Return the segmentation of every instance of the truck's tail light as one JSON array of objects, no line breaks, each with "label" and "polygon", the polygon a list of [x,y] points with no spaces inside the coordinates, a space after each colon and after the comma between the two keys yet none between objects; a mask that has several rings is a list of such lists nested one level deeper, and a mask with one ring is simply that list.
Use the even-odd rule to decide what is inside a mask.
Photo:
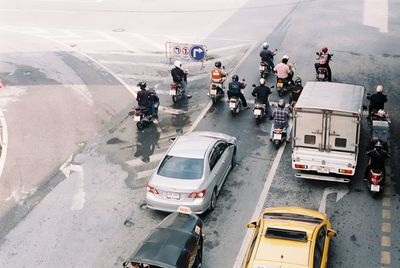
[{"label": "truck's tail light", "polygon": [[204,190],[197,192],[193,192],[187,197],[190,198],[204,198],[205,194],[206,196],[206,191],[204,188]]},{"label": "truck's tail light", "polygon": [[352,174],[353,172],[353,170],[345,169],[339,169],[339,173],[346,174]]},{"label": "truck's tail light", "polygon": [[158,190],[153,186],[152,186],[148,184],[147,184],[146,188],[148,192],[150,192],[154,194],[159,194]]},{"label": "truck's tail light", "polygon": [[300,169],[307,169],[307,165],[299,164],[295,164],[295,168]]}]

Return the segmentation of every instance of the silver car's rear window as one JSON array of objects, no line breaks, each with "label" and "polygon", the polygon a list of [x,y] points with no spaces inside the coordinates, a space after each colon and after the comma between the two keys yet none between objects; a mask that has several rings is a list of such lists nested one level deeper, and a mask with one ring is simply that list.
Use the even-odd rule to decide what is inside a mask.
[{"label": "silver car's rear window", "polygon": [[157,174],[161,176],[173,178],[178,179],[200,179],[203,174],[204,159],[186,158],[167,155],[164,159],[159,168]]}]

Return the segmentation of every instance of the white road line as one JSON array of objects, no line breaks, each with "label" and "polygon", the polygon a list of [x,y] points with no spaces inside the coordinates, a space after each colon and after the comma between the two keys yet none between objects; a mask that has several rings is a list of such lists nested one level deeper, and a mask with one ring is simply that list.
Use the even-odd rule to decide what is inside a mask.
[{"label": "white road line", "polygon": [[78,178],[79,176],[77,183],[77,190],[74,195],[73,194],[72,201],[71,210],[82,210],[85,202],[84,182],[84,176],[83,167],[79,165],[74,165],[70,164],[70,170],[79,173]]},{"label": "white road line", "polygon": [[8,130],[5,118],[2,110],[0,108],[0,113],[1,133],[1,137],[0,135],[1,143],[1,147],[0,166],[0,179],[1,177],[6,159],[8,148]]},{"label": "white road line", "polygon": [[[276,171],[278,167],[285,148],[287,143],[283,143],[279,149],[273,163],[271,167],[262,191],[255,209],[252,217],[249,222],[257,220],[261,214],[264,207],[264,204],[266,200],[267,195],[272,184]],[[240,249],[234,264],[234,268],[240,267],[249,243],[253,230],[248,229],[244,238]]]},{"label": "white road line", "polygon": [[363,24],[369,26],[378,28],[380,32],[384,32],[387,33],[388,31],[388,25],[389,15],[388,17],[389,7],[388,0],[364,0],[364,1]]},{"label": "white road line", "polygon": [[135,37],[136,38],[141,40],[154,47],[161,51],[164,51],[165,49],[165,45],[155,41],[149,38],[148,38],[142,34],[136,33],[129,33],[130,35]]},{"label": "white road line", "polygon": [[130,44],[120,40],[111,35],[104,32],[95,32],[98,34],[108,40],[121,46],[125,48],[129,51],[142,51],[142,50],[136,47],[134,47]]}]

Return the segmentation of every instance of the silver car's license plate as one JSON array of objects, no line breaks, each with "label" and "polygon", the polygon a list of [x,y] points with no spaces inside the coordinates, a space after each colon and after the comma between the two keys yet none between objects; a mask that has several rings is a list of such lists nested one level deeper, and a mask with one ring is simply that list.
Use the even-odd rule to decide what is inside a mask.
[{"label": "silver car's license plate", "polygon": [[373,185],[372,183],[371,187],[371,191],[374,192],[379,192],[380,190],[380,185]]},{"label": "silver car's license plate", "polygon": [[180,195],[179,193],[171,192],[167,192],[166,195],[167,198],[170,199],[180,199]]}]

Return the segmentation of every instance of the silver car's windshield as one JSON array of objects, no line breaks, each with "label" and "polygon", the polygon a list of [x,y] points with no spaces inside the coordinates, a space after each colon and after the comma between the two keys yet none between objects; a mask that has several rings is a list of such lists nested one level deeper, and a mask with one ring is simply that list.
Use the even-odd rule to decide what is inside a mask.
[{"label": "silver car's windshield", "polygon": [[187,158],[173,156],[167,155],[164,159],[159,168],[157,174],[162,176],[179,179],[200,179],[203,174],[203,165],[204,161],[203,159]]}]

